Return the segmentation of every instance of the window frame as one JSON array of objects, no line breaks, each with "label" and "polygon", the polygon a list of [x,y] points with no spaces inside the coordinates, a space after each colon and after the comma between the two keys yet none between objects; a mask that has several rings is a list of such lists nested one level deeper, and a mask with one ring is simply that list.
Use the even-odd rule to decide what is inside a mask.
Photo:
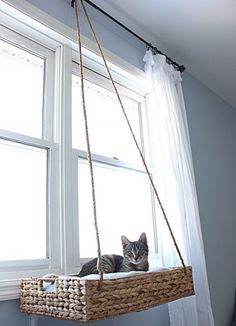
[{"label": "window frame", "polygon": [[[39,147],[48,148],[50,158],[49,171],[50,178],[49,185],[50,191],[49,210],[53,212],[49,229],[54,228],[54,233],[50,239],[54,244],[55,251],[54,260],[46,262],[46,269],[44,262],[34,261],[28,262],[28,266],[20,266],[16,264],[11,267],[4,267],[5,279],[0,276],[0,301],[19,298],[20,286],[20,278],[26,277],[26,268],[29,276],[43,275],[49,272],[60,274],[74,273],[81,266],[76,253],[78,243],[76,239],[78,227],[76,187],[75,183],[78,157],[72,150],[71,127],[71,103],[71,85],[72,61],[78,61],[78,49],[75,31],[25,0],[10,0],[3,0],[0,9],[0,21],[2,28],[29,43],[42,48],[52,51],[54,55],[47,73],[55,79],[46,80],[48,90],[54,95],[45,102],[47,113],[43,118],[47,126],[41,140],[0,129],[0,134],[8,140],[17,140],[21,143],[28,144],[38,144]],[[142,99],[142,105],[146,103],[147,87],[144,72],[108,50],[104,49],[107,60],[115,82],[140,95]],[[105,70],[100,58],[96,44],[82,35],[84,66],[103,75]],[[152,150],[146,144],[149,140],[148,117],[143,115],[143,129],[148,138],[144,140],[146,147],[147,162],[152,167],[150,158]],[[149,258],[160,262],[159,254]],[[56,163],[60,159],[60,164]]]},{"label": "window frame", "polygon": [[[52,189],[58,188],[58,175],[54,172],[59,169],[57,168],[58,146],[55,142],[53,133],[54,127],[53,106],[54,108],[54,72],[55,56],[54,51],[43,46],[30,39],[11,30],[4,26],[0,26],[1,40],[6,42],[45,59],[43,100],[42,109],[42,132],[41,139],[7,130],[0,129],[0,138],[5,140],[38,148],[41,148],[47,151],[47,187],[46,191],[47,195],[46,203],[47,219],[47,257],[44,259],[38,259],[10,261],[0,261],[0,282],[7,279],[11,282],[19,283],[19,278],[24,277],[33,276],[50,271],[55,272],[61,271],[61,261],[60,250],[57,246],[61,239],[52,232],[53,228],[60,234],[60,225],[56,219],[57,211],[56,203],[57,194]],[[51,96],[44,96],[50,92]]]},{"label": "window frame", "polygon": [[[126,97],[138,102],[139,117],[140,123],[140,139],[141,143],[140,147],[146,162],[149,166],[152,166],[150,144],[150,135],[148,125],[148,119],[146,101],[145,96],[140,94],[133,89],[121,84],[125,80],[119,80],[119,76],[116,76],[116,85],[120,96]],[[74,264],[79,270],[82,264],[93,257],[85,257],[83,258],[79,256],[79,218],[78,195],[78,160],[81,159],[87,160],[87,152],[78,149],[72,148],[73,155],[72,162],[74,176],[73,181],[73,185],[74,201],[76,201],[74,208],[74,224],[75,226],[73,232],[74,244],[74,248],[76,248],[74,256]],[[104,69],[94,70],[94,66],[91,68],[87,62],[85,62],[84,71],[84,79],[85,79],[93,83],[110,91],[114,91],[111,81],[107,77]],[[108,166],[130,170],[146,174],[145,169],[142,164],[135,164],[97,154],[92,154],[92,158],[93,162],[101,163]],[[150,261],[159,260],[158,251],[157,230],[156,225],[156,207],[153,190],[150,184],[151,194],[151,200],[153,220],[154,246],[155,253],[149,254]],[[79,69],[79,64],[75,61],[75,52],[74,54],[71,73],[79,77],[80,74]]]}]

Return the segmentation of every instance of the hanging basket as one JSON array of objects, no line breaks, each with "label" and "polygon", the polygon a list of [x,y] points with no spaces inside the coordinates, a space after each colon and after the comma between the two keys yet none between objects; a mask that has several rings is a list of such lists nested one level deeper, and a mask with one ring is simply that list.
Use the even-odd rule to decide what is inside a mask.
[{"label": "hanging basket", "polygon": [[159,204],[171,236],[183,266],[179,267],[171,268],[156,272],[144,272],[140,274],[129,276],[126,274],[121,278],[105,279],[103,270],[99,236],[96,213],[95,188],[93,174],[93,169],[89,139],[83,82],[83,68],[79,19],[77,5],[77,0],[71,0],[75,5],[75,9],[77,25],[77,35],[79,47],[82,103],[84,115],[87,146],[88,160],[90,169],[94,215],[94,222],[97,239],[99,280],[85,279],[69,276],[59,277],[54,280],[54,289],[50,292],[44,289],[44,281],[52,282],[52,279],[45,280],[45,278],[33,278],[23,279],[21,285],[20,308],[22,312],[71,320],[81,322],[89,322],[131,312],[143,310],[184,297],[189,296],[194,294],[192,271],[191,266],[185,266],[183,259],[176,242],[165,212],[160,200],[155,186],[141,150],[136,139],[130,124],[120,97],[109,69],[101,47],[99,43],[83,2],[85,0],[81,0],[81,4],[102,57],[122,110],[148,176],[156,198]]},{"label": "hanging basket", "polygon": [[43,289],[44,278],[33,278],[23,279],[21,285],[20,308],[22,312],[53,317],[81,322],[89,322],[135,311],[140,311],[184,297],[189,296],[194,294],[192,274],[192,269],[189,265],[186,270],[182,267],[172,268],[158,272],[148,272],[133,276],[113,279],[104,279],[102,288],[98,290],[99,280],[81,280],[76,277],[65,277],[56,279],[54,285],[55,289],[51,292],[48,292]]}]

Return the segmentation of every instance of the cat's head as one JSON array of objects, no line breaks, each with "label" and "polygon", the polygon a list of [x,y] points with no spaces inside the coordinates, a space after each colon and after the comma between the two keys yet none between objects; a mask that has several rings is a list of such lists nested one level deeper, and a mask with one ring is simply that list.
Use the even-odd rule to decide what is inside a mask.
[{"label": "cat's head", "polygon": [[139,241],[131,241],[126,237],[122,234],[121,240],[123,248],[123,255],[126,260],[135,265],[137,264],[144,263],[148,260],[148,247],[146,234],[143,232],[140,236],[138,240]]}]

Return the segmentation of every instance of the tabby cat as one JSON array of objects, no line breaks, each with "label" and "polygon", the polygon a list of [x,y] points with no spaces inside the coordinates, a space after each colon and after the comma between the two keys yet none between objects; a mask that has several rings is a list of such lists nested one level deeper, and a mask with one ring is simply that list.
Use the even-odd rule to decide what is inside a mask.
[{"label": "tabby cat", "polygon": [[[123,248],[123,256],[117,255],[103,255],[102,260],[104,273],[128,272],[131,271],[148,271],[149,266],[148,263],[148,247],[146,234],[143,232],[137,241],[130,241],[122,234],[121,240]],[[98,274],[97,265],[97,258],[94,258],[83,265],[81,270],[78,275],[80,277],[91,274]]]}]

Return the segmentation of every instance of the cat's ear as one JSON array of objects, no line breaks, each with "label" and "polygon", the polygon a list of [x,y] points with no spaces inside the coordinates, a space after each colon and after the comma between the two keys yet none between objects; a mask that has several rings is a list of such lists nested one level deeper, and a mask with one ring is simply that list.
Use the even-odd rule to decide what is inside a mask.
[{"label": "cat's ear", "polygon": [[140,241],[144,243],[147,244],[147,240],[146,233],[144,232],[140,235],[139,240]]},{"label": "cat's ear", "polygon": [[127,237],[126,238],[123,234],[121,237],[121,240],[123,248],[125,248],[130,242]]}]

